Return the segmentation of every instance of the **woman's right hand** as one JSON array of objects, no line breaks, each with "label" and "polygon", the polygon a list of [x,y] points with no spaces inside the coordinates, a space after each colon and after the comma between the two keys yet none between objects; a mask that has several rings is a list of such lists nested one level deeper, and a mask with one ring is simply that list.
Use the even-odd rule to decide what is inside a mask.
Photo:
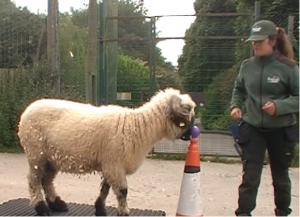
[{"label": "woman's right hand", "polygon": [[237,120],[241,119],[242,115],[242,113],[241,109],[240,109],[236,107],[232,109],[230,115],[232,119],[236,121]]}]

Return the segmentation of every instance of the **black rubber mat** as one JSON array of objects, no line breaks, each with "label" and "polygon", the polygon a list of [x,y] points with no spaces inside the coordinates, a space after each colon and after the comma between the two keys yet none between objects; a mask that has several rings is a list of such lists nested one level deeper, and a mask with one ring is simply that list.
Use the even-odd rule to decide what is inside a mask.
[{"label": "black rubber mat", "polygon": [[[20,198],[18,199],[11,200],[0,205],[0,216],[37,216],[37,215],[33,207],[29,203],[29,199]],[[95,216],[95,209],[93,205],[82,204],[72,203],[68,203],[69,211],[67,212],[52,212],[51,215],[54,216]],[[144,210],[140,209],[136,209],[130,208],[130,216],[166,216],[166,212],[159,210],[152,210],[146,209]],[[117,212],[116,208],[107,205],[107,216],[116,216]]]}]

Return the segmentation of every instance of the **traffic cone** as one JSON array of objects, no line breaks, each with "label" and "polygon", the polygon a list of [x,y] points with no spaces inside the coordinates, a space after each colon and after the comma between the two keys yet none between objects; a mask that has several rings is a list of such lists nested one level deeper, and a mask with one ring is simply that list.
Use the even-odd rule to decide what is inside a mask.
[{"label": "traffic cone", "polygon": [[197,138],[191,138],[189,147],[186,155],[184,171],[180,192],[180,195],[176,212],[176,216],[203,216],[202,197],[201,186],[200,181],[200,161]]}]

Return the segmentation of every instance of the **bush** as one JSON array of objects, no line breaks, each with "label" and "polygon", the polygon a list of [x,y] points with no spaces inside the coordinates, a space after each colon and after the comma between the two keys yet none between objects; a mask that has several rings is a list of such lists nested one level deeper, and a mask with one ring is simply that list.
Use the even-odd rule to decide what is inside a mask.
[{"label": "bush", "polygon": [[291,163],[291,167],[299,167],[299,143],[295,146],[294,151],[294,155]]},{"label": "bush", "polygon": [[235,64],[232,68],[222,72],[214,78],[212,83],[208,87],[204,93],[204,97],[205,101],[204,107],[200,109],[199,114],[203,124],[203,128],[207,130],[227,130],[231,120],[229,116],[229,105],[233,88],[234,82],[238,73],[239,69],[239,64]]},{"label": "bush", "polygon": [[43,66],[35,68],[34,70],[27,70],[23,68],[15,69],[6,69],[0,71],[0,87],[1,85],[0,94],[0,124],[1,128],[0,135],[0,146],[9,147],[16,147],[18,143],[16,136],[17,123],[18,123],[20,114],[30,102],[38,98],[42,95],[45,96],[50,95],[50,88],[48,87],[43,79],[43,75],[42,75],[45,70]]}]

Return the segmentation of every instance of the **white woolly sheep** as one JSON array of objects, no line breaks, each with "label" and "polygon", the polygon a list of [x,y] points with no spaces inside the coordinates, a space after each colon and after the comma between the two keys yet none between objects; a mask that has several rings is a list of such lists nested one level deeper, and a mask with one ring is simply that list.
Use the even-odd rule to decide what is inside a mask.
[{"label": "white woolly sheep", "polygon": [[[50,215],[50,211],[68,211],[68,206],[56,193],[53,181],[59,171],[74,174],[85,174],[99,171],[103,177],[100,194],[95,202],[95,216],[101,216],[106,215],[105,202],[111,187],[115,194],[118,202],[118,215],[130,215],[127,203],[127,193],[128,189],[126,176],[135,173],[142,163],[146,155],[156,142],[164,138],[172,140],[177,139],[189,140],[189,129],[193,125],[195,104],[188,94],[181,94],[179,90],[169,88],[164,91],[160,91],[146,103],[140,107],[132,109],[115,105],[97,106],[64,100],[52,99],[44,99],[38,100],[29,105],[22,114],[20,120],[18,134],[20,141],[28,160],[29,166],[28,180],[30,199],[38,215]],[[44,200],[42,190],[45,194]]]}]

